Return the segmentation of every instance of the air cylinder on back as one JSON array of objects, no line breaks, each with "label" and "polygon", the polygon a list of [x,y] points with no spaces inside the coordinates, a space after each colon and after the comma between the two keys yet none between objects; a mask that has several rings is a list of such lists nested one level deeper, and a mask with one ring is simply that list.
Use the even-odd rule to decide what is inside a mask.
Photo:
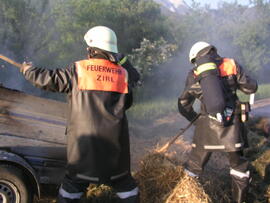
[{"label": "air cylinder on back", "polygon": [[215,115],[218,113],[223,113],[225,108],[225,99],[222,86],[222,82],[219,77],[219,74],[217,66],[214,62],[206,62],[206,63],[202,61],[202,62],[199,66],[197,62],[197,66],[198,65],[194,72],[197,76],[202,90],[203,102],[206,107],[206,111],[211,115],[217,116]]}]

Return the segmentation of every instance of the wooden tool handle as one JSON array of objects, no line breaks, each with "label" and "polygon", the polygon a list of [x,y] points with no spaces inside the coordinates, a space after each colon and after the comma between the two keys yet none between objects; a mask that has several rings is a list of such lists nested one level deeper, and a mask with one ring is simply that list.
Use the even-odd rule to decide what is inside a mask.
[{"label": "wooden tool handle", "polygon": [[0,55],[0,59],[1,59],[19,68],[22,68],[22,64],[18,63],[7,57],[2,55]]},{"label": "wooden tool handle", "polygon": [[196,120],[200,117],[200,114],[197,114],[197,115],[185,128],[180,130],[176,136],[174,137],[168,142],[163,146],[161,148],[154,150],[159,153],[163,153],[167,151],[170,146],[182,135],[183,135],[184,132],[191,127]]}]

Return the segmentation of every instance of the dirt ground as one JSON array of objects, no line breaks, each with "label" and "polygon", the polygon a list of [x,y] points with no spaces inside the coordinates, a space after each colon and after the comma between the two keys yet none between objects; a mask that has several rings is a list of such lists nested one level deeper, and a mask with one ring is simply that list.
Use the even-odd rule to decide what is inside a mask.
[{"label": "dirt ground", "polygon": [[[148,124],[148,125],[142,124],[144,125],[137,124],[133,125],[131,120],[130,122],[130,134],[131,156],[131,164],[132,172],[135,173],[139,169],[140,163],[144,158],[148,154],[152,152],[157,148],[161,147],[174,137],[178,132],[189,123],[177,114],[171,114]],[[181,162],[185,161],[187,157],[187,153],[190,151],[191,147],[190,143],[192,132],[192,127],[172,145],[166,153],[167,156],[172,158],[176,157]],[[36,200],[35,203],[48,203],[55,202],[55,198],[57,194],[57,186],[48,186],[44,185],[42,189],[43,192],[41,200]],[[218,164],[215,160],[221,160],[214,155],[211,162],[217,166],[220,167],[224,166],[224,162]]]},{"label": "dirt ground", "polygon": [[[130,120],[130,134],[131,156],[131,164],[132,172],[135,173],[138,169],[141,160],[148,154],[153,151],[156,147],[162,146],[178,133],[179,130],[189,123],[186,121],[177,114],[172,114],[160,119],[158,119],[146,125],[145,124],[138,124],[134,125]],[[44,185],[42,189],[43,192],[41,200],[36,200],[35,203],[45,203],[54,202],[57,194],[57,188],[54,186],[48,186]],[[182,139],[176,140],[176,144],[171,147],[167,154],[173,156],[180,155],[189,151],[190,147],[189,142]],[[185,137],[189,137],[192,131],[191,132],[191,128],[185,135]]]},{"label": "dirt ground", "polygon": [[[140,164],[144,157],[155,149],[162,146],[167,142],[174,136],[183,128],[189,123],[178,114],[174,113],[152,122],[140,124],[138,123],[134,124],[131,120],[130,123],[130,132],[131,154],[131,166],[134,174],[138,169]],[[166,154],[170,157],[177,157],[180,162],[186,161],[187,154],[191,148],[190,142],[192,138],[193,126],[180,138],[171,147]],[[213,172],[210,171],[213,167],[216,171],[220,171],[224,169],[227,171],[229,167],[228,161],[223,153],[214,153],[210,160],[208,169],[206,169],[206,176]],[[42,191],[42,199],[38,201],[36,199],[35,203],[48,203],[55,202],[55,197],[57,194],[57,188],[54,186],[43,186]],[[253,111],[251,115],[253,117],[257,115],[270,117],[270,100],[266,100],[258,103],[258,104],[253,106]]]}]

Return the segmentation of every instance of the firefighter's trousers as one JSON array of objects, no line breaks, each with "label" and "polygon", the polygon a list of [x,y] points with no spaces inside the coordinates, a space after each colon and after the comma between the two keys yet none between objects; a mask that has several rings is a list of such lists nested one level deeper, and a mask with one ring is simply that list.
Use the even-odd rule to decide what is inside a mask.
[{"label": "firefighter's trousers", "polygon": [[[84,193],[91,182],[76,178],[73,178],[67,175],[66,175],[60,187],[58,196],[57,203],[79,203]],[[131,175],[130,175],[125,176],[127,177],[105,184],[111,186],[114,190],[119,199],[119,203],[139,203],[139,191],[137,185]]]},{"label": "firefighter's trousers", "polygon": [[[232,180],[232,197],[234,202],[237,203],[241,203],[245,201],[246,200],[246,196],[250,180],[250,173],[248,169],[249,165],[249,162],[243,157],[243,153],[240,151],[236,151],[238,152],[227,152],[228,160],[229,158],[230,168],[230,173]],[[194,176],[199,176],[202,172],[212,153],[211,151],[207,151],[203,149],[196,147],[197,148],[193,148],[190,154],[189,159],[185,165],[186,170],[189,175]]]}]

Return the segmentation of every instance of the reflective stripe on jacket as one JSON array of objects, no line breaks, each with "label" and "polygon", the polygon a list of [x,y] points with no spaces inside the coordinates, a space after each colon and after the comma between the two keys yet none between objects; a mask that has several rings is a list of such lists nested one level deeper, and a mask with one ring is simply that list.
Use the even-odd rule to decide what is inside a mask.
[{"label": "reflective stripe on jacket", "polygon": [[[195,99],[199,99],[201,102],[201,116],[196,122],[195,130],[193,140],[193,147],[200,147],[209,150],[213,150],[236,151],[240,150],[244,146],[243,133],[244,133],[243,126],[238,116],[234,116],[233,122],[229,127],[224,127],[214,120],[209,118],[208,114],[206,112],[205,106],[203,103],[201,86],[194,76],[193,70],[191,70],[187,76],[185,88],[178,100],[178,108],[180,113],[187,119],[191,121],[196,117],[197,113],[194,111],[193,106]],[[257,84],[255,80],[251,79],[237,63],[232,59],[224,58],[217,63],[219,69],[220,75],[225,84],[226,90],[233,99],[235,104],[238,100],[237,96],[235,93],[237,89],[247,94],[255,93],[257,89]],[[213,66],[209,66],[210,68]]]},{"label": "reflective stripe on jacket", "polygon": [[29,69],[24,73],[27,80],[28,80],[36,86],[46,90],[67,93],[68,106],[67,127],[67,165],[68,173],[73,176],[81,175],[87,179],[103,183],[111,180],[112,177],[120,177],[121,174],[130,174],[130,158],[129,139],[128,124],[125,112],[132,104],[132,92],[129,86],[138,81],[132,81],[128,80],[128,73],[137,73],[136,69],[133,68],[128,61],[121,66],[111,62],[106,58],[102,57],[93,59],[79,61],[64,69],[55,69],[53,70],[33,67]]}]

